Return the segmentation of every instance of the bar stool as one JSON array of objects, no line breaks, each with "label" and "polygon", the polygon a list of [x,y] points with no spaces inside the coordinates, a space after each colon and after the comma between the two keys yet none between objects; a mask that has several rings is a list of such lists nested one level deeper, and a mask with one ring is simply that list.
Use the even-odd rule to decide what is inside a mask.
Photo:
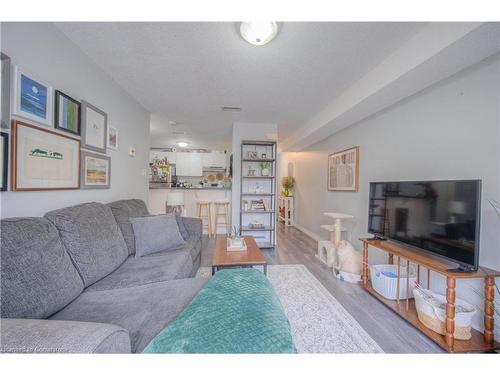
[{"label": "bar stool", "polygon": [[[202,228],[207,228],[208,236],[212,237],[213,234],[211,216],[211,208],[212,202],[210,201],[204,200],[200,200],[196,202],[197,208],[196,213],[197,211],[197,217],[201,219],[203,224],[202,223]],[[204,220],[206,220],[206,225],[203,221]]]},{"label": "bar stool", "polygon": [[[230,203],[228,199],[214,200],[215,209],[214,207],[214,226],[213,224],[215,234],[217,233],[217,229],[219,225],[224,225],[226,230],[226,236],[231,234],[229,214],[229,205]],[[222,221],[218,220],[222,218]]]}]

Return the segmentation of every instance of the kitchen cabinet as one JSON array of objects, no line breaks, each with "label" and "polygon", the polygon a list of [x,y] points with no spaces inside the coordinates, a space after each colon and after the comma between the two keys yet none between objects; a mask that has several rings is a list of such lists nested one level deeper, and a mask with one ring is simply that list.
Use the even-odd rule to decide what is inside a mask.
[{"label": "kitchen cabinet", "polygon": [[222,152],[211,152],[206,154],[206,156],[204,160],[203,166],[206,167],[226,168],[226,154]]},{"label": "kitchen cabinet", "polygon": [[203,158],[201,153],[187,152],[178,152],[176,156],[176,175],[181,177],[185,176],[200,177],[203,175]]}]

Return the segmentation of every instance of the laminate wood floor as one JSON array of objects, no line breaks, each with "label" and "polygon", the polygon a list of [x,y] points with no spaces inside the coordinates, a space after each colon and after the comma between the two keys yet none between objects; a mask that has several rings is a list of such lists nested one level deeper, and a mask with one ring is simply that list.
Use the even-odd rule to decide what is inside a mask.
[{"label": "laminate wood floor", "polygon": [[[442,349],[412,326],[392,312],[380,302],[370,295],[358,285],[339,281],[328,268],[315,257],[318,242],[294,227],[286,228],[280,223],[277,227],[277,240],[278,244],[276,250],[262,250],[269,264],[304,264],[308,269],[359,323],[386,353],[443,353]],[[201,266],[210,266],[215,247],[215,239],[210,239],[205,236],[203,242]]]}]

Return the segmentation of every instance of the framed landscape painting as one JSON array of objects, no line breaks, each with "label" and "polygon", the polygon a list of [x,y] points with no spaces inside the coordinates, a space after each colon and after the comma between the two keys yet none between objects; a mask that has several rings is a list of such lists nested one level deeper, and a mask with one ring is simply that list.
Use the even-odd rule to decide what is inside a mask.
[{"label": "framed landscape painting", "polygon": [[0,164],[1,168],[0,175],[0,191],[6,191],[8,188],[7,182],[8,180],[8,154],[9,156],[8,149],[8,134],[1,131],[0,136],[0,159],[1,157]]},{"label": "framed landscape painting", "polygon": [[17,66],[14,66],[13,71],[14,82],[13,89],[13,113],[19,116],[47,126],[52,126],[52,88],[21,71]]},{"label": "framed landscape painting", "polygon": [[80,133],[80,103],[74,99],[56,89],[55,94],[55,128],[77,135],[81,134]]},{"label": "framed landscape painting", "polygon": [[80,144],[79,140],[23,122],[14,120],[12,124],[12,140],[11,144],[12,150],[12,191],[79,189],[80,184],[79,177],[80,156],[79,152]]},{"label": "framed landscape painting", "polygon": [[359,185],[359,147],[357,146],[328,155],[328,190],[331,191],[357,192]]},{"label": "framed landscape painting", "polygon": [[110,189],[111,167],[111,159],[110,157],[93,153],[81,150],[81,175],[80,177],[82,182],[81,189]]},{"label": "framed landscape painting", "polygon": [[107,114],[103,111],[85,101],[82,101],[81,106],[81,117],[82,127],[81,131],[82,137],[82,147],[90,150],[102,153],[106,153],[107,141]]}]

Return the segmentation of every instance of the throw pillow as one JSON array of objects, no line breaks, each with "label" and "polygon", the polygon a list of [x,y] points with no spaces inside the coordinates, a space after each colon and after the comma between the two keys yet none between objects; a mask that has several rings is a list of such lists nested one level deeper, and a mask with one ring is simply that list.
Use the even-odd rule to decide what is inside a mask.
[{"label": "throw pillow", "polygon": [[189,238],[189,234],[182,218],[179,214],[174,215],[176,216],[177,226],[178,224],[179,230],[181,235],[185,241]]},{"label": "throw pillow", "polygon": [[150,254],[174,249],[182,246],[185,242],[181,234],[174,214],[160,215],[130,218],[134,232],[136,252],[135,257],[138,258]]}]

